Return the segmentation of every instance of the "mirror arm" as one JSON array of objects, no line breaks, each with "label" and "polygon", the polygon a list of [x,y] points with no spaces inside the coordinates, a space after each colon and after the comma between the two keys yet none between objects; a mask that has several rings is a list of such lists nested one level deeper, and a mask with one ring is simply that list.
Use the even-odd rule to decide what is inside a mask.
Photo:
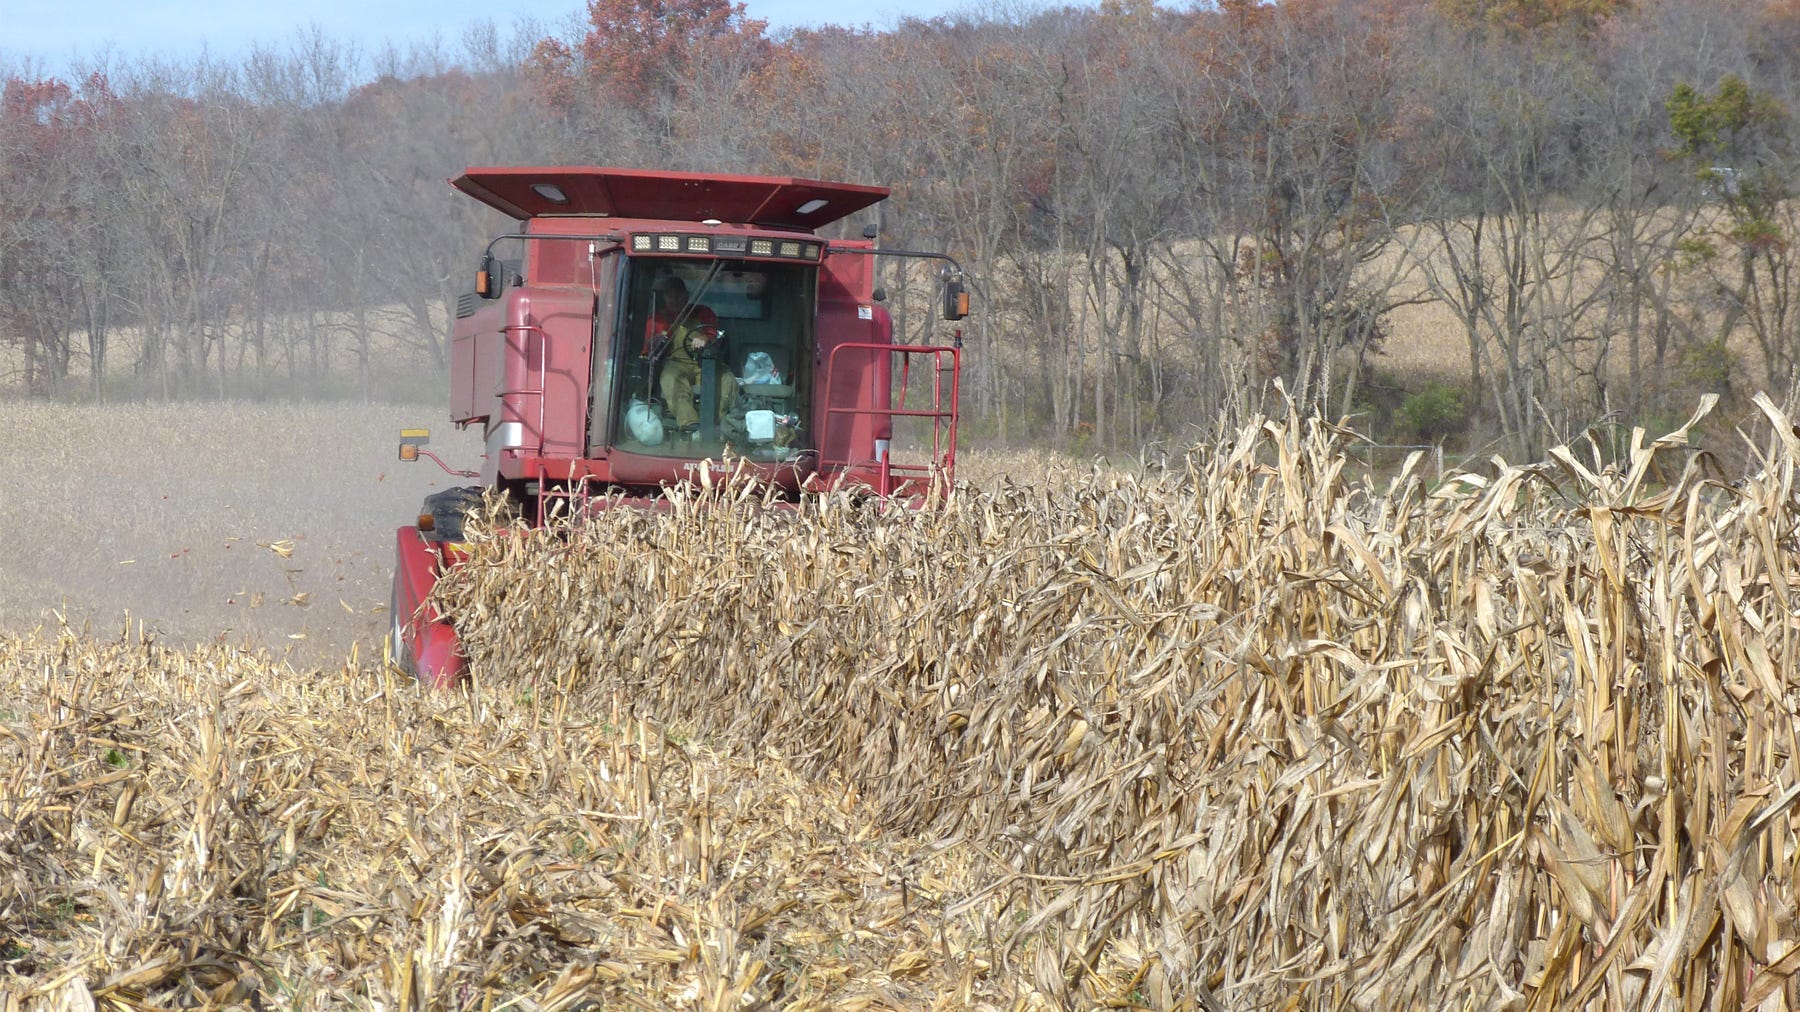
[{"label": "mirror arm", "polygon": [[825,251],[829,254],[855,254],[877,256],[892,256],[925,259],[936,259],[948,262],[957,275],[962,275],[964,271],[959,262],[949,254],[938,252],[909,250],[894,248],[868,248],[828,245]]},{"label": "mirror arm", "polygon": [[[946,262],[950,266],[945,270],[943,280],[952,287],[946,291],[946,308],[944,319],[952,321],[961,319],[967,315],[966,275],[961,265],[954,257],[942,252],[922,251],[893,248],[870,248],[827,245],[826,254],[853,254],[875,256],[890,256],[919,259],[932,259]],[[959,311],[953,316],[949,310],[953,298]],[[960,347],[960,327],[958,333],[958,346]]]}]

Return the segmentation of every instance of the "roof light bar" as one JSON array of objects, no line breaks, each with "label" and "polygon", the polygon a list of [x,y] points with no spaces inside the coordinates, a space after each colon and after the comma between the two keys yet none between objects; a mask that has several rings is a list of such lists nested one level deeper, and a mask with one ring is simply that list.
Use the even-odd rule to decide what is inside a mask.
[{"label": "roof light bar", "polygon": [[635,253],[711,254],[759,257],[775,257],[816,261],[823,256],[824,244],[814,241],[807,241],[750,237],[739,235],[704,235],[669,233],[638,233],[630,236],[629,247]]}]

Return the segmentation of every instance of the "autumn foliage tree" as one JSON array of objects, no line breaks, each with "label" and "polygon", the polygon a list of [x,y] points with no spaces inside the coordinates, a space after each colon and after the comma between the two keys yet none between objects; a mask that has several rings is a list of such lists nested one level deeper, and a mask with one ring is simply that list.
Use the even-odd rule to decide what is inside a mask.
[{"label": "autumn foliage tree", "polygon": [[[620,123],[621,117],[650,132],[647,147],[657,150],[664,162],[676,157],[679,120],[698,106],[697,97],[718,91],[721,76],[729,84],[742,81],[768,60],[772,48],[764,33],[768,23],[748,17],[744,5],[721,0],[588,0],[588,31],[574,42],[549,37],[540,42],[530,57],[528,76],[535,90],[549,106],[569,118],[599,112]],[[583,146],[617,148],[614,138],[585,137]]]},{"label": "autumn foliage tree", "polygon": [[108,281],[103,259],[111,241],[102,233],[103,217],[85,167],[118,104],[105,77],[96,73],[77,88],[57,79],[8,78],[0,89],[0,335],[10,337],[22,351],[22,378],[26,388],[38,392],[59,391],[70,372],[77,331],[87,334],[90,354],[103,361],[109,326],[100,290]]},{"label": "autumn foliage tree", "polygon": [[1632,0],[1439,0],[1441,7],[1453,17],[1468,22],[1498,27],[1525,36],[1569,28],[1585,31],[1594,29],[1603,21],[1630,6]]},{"label": "autumn foliage tree", "polygon": [[[1799,208],[1800,0],[1232,0],[1186,5],[1129,0],[1022,8],[986,0],[951,15],[775,33],[731,0],[593,0],[567,35],[472,33],[460,52],[430,49],[363,60],[316,34],[290,50],[260,50],[245,61],[117,64],[104,82],[14,73],[0,107],[0,386],[58,396],[113,385],[132,396],[241,395],[276,389],[383,394],[382,353],[417,395],[435,395],[445,313],[473,248],[506,225],[443,184],[468,164],[603,164],[833,178],[890,186],[896,198],[832,229],[846,235],[878,222],[883,243],[956,255],[983,306],[966,326],[965,433],[1109,447],[1190,434],[1225,414],[1281,406],[1368,418],[1378,430],[1404,396],[1433,384],[1457,386],[1480,444],[1525,457],[1600,420],[1684,414],[1695,393],[1790,385],[1800,362]],[[934,338],[930,271],[883,262],[879,278],[901,340]],[[1439,345],[1419,375],[1394,372],[1417,303]]]}]

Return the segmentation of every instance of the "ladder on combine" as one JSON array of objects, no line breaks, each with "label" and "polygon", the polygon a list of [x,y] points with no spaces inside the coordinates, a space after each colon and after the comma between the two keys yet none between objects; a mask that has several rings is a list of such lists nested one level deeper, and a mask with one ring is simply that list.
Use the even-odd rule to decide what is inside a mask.
[{"label": "ladder on combine", "polygon": [[[948,483],[953,476],[960,390],[960,347],[899,345],[876,343],[845,343],[832,349],[825,374],[829,385],[855,374],[867,388],[854,406],[827,405],[819,429],[825,433],[845,431],[878,433],[867,457],[840,444],[835,455],[822,448],[819,470],[847,482],[867,484],[877,495],[912,496],[930,493],[934,483]],[[896,423],[904,434],[904,451],[922,454],[929,445],[929,455],[926,460],[898,462],[894,458]]]}]

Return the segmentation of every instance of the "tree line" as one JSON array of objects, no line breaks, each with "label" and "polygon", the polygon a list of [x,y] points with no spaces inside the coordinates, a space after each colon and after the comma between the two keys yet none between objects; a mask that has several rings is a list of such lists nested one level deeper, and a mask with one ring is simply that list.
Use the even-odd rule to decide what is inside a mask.
[{"label": "tree line", "polygon": [[[1096,8],[972,7],[955,16],[775,33],[726,0],[592,0],[581,25],[563,33],[473,26],[456,46],[369,57],[315,32],[233,61],[107,61],[65,79],[0,67],[0,387],[42,396],[135,397],[438,393],[446,314],[486,236],[506,225],[443,183],[468,164],[598,164],[781,174],[887,184],[897,192],[878,212],[885,243],[950,251],[967,266],[982,311],[969,321],[966,387],[973,431],[1114,448],[1165,438],[1277,398],[1403,437],[1464,439],[1520,454],[1599,421],[1649,422],[1683,415],[1699,393],[1793,395],[1799,375],[1800,0],[1232,0],[1182,7],[1108,0]],[[1388,368],[1396,312],[1427,306],[1463,351],[1425,371]],[[932,336],[929,277],[896,272],[882,281],[906,340]]]}]

